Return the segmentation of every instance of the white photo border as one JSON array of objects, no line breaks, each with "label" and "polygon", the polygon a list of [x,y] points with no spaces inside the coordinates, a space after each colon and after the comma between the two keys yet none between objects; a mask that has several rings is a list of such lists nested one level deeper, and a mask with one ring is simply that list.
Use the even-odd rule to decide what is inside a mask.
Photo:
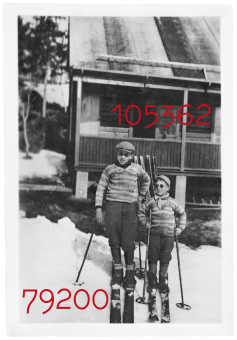
[{"label": "white photo border", "polygon": [[[6,4],[4,8],[4,101],[5,127],[5,185],[6,223],[5,227],[6,243],[6,312],[7,334],[11,336],[74,336],[135,336],[216,336],[233,334],[233,207],[233,186],[229,185],[233,179],[233,96],[233,22],[231,5],[186,5],[130,4],[106,5],[100,4],[88,5],[38,4]],[[222,200],[223,204],[222,215],[222,297],[217,297],[222,299],[222,324],[184,324],[171,324],[167,327],[155,327],[151,324],[120,325],[119,329],[110,324],[94,324],[97,326],[90,328],[91,324],[20,324],[19,319],[19,295],[18,228],[18,214],[19,208],[18,185],[18,107],[17,34],[17,15],[36,15],[93,16],[154,16],[155,11],[161,16],[221,16],[221,74],[222,130],[221,152],[222,156]]]}]

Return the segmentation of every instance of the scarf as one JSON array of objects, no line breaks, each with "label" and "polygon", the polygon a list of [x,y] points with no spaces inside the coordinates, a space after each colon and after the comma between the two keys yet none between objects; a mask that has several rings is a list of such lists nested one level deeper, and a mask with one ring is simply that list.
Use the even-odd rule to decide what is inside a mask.
[{"label": "scarf", "polygon": [[162,197],[161,197],[157,195],[154,196],[154,199],[157,200],[157,205],[160,210],[162,206],[162,200],[166,200],[169,196],[169,193],[167,193],[166,196]]}]

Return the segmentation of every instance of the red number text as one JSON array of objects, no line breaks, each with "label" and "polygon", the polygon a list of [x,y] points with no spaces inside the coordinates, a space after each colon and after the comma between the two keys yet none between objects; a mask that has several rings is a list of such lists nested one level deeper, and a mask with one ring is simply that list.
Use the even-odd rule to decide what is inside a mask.
[{"label": "red number text", "polygon": [[[108,295],[104,290],[100,289],[98,289],[98,291],[97,289],[93,295],[92,300],[93,304],[97,309],[101,310],[105,308],[107,306],[108,302]],[[104,306],[100,307],[98,307],[95,303],[95,295],[100,291],[104,293],[106,297],[106,301]]]},{"label": "red number text", "polygon": [[[45,289],[41,291],[40,296],[40,300],[45,303],[50,303],[51,301],[51,305],[50,306],[46,311],[42,312],[42,314],[46,314],[52,307],[54,302],[54,295],[52,291],[48,289]],[[47,291],[51,294],[51,298],[48,300],[44,300],[42,297],[43,293],[45,292]]]},{"label": "red number text", "polygon": [[[90,297],[87,291],[83,289],[81,289],[77,291],[74,296],[74,303],[77,308],[81,310],[86,309],[88,306],[90,301]],[[76,298],[78,293],[81,292],[81,291],[85,293],[86,293],[87,297],[87,304],[83,307],[78,306],[76,300]]]},{"label": "red number text", "polygon": [[71,297],[71,292],[67,289],[63,288],[65,289],[60,289],[58,292],[59,295],[62,291],[67,291],[69,295],[66,299],[60,300],[57,305],[56,309],[68,309],[72,308],[68,306],[69,307],[60,307],[60,304],[65,301],[69,300]]},{"label": "red number text", "polygon": [[199,117],[198,118],[196,122],[196,125],[210,125],[210,122],[199,122],[201,118],[209,115],[211,111],[210,105],[209,107],[207,104],[202,104],[198,106],[197,110],[198,110],[202,107],[204,106],[208,108],[208,112],[206,114],[202,115]]},{"label": "red number text", "polygon": [[145,115],[149,115],[151,114],[155,115],[155,120],[149,125],[144,128],[146,129],[150,127],[156,123],[158,119],[158,114],[155,112],[147,112],[147,108],[150,107],[156,107],[156,105],[145,105]]},{"label": "red number text", "polygon": [[31,290],[25,290],[24,288],[23,293],[23,298],[25,298],[25,292],[34,292],[34,294],[33,298],[29,304],[27,308],[27,314],[29,314],[29,310],[31,305],[35,299],[37,295],[37,290],[33,290],[29,289]]},{"label": "red number text", "polygon": [[169,112],[169,110],[171,110],[173,106],[174,105],[163,105],[160,107],[168,107],[168,111],[167,109],[166,111],[163,115],[163,117],[168,116],[166,115],[171,115],[172,117],[172,119],[169,124],[165,125],[166,126],[161,126],[161,130],[162,129],[169,127],[174,122],[175,118],[173,114],[174,113]]}]

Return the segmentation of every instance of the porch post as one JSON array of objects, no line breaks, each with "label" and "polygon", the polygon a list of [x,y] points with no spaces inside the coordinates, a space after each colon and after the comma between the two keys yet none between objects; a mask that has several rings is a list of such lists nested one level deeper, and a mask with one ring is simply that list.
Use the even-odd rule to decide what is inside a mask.
[{"label": "porch post", "polygon": [[[180,169],[182,173],[184,171],[185,157],[186,139],[186,125],[181,124],[182,126],[182,137],[181,154],[181,162]],[[188,103],[188,90],[185,90],[184,92],[184,96],[183,105],[187,105]],[[182,118],[182,120],[185,124],[187,121],[187,115],[185,115]],[[186,106],[183,110],[183,113],[185,113],[187,112],[187,108]]]},{"label": "porch post", "polygon": [[87,198],[88,180],[88,172],[85,172],[77,171],[76,178],[76,185],[75,198],[80,199],[82,198],[85,199]]},{"label": "porch post", "polygon": [[214,143],[220,143],[221,128],[220,121],[220,107],[215,107],[212,109],[212,113],[211,130],[211,142]]},{"label": "porch post", "polygon": [[[130,120],[133,124],[134,114],[134,108],[133,106],[130,110]],[[133,125],[130,125],[129,128],[129,137],[133,137]]]},{"label": "porch post", "polygon": [[79,77],[77,83],[77,103],[76,116],[76,120],[75,139],[75,161],[74,165],[77,166],[78,166],[79,162],[79,151],[80,135],[80,131],[81,115],[81,111],[82,93],[82,81],[81,77]]},{"label": "porch post", "polygon": [[187,177],[182,175],[177,175],[176,177],[175,194],[175,199],[184,207],[185,207],[186,195],[186,181]]},{"label": "porch post", "polygon": [[211,142],[214,143],[215,143],[215,136],[216,138],[215,131],[215,110],[212,106],[211,115]]},{"label": "porch post", "polygon": [[[82,93],[82,81],[81,77],[79,77],[77,83],[77,102],[76,119],[75,140],[75,161],[74,166],[78,166],[79,162],[79,155],[80,137],[80,133],[81,113]],[[86,172],[77,171],[76,176],[76,183],[75,198],[87,198],[88,177],[88,173]]]}]

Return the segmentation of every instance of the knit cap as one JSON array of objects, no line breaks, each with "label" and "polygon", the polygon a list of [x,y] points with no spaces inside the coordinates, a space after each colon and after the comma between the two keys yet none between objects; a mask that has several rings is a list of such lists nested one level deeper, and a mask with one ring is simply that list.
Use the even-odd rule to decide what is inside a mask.
[{"label": "knit cap", "polygon": [[160,179],[162,179],[169,187],[170,185],[170,180],[167,176],[163,175],[158,175],[155,179],[155,183]]},{"label": "knit cap", "polygon": [[135,151],[135,147],[130,143],[126,141],[123,141],[116,145],[116,150],[122,149],[128,151],[133,152]]}]

